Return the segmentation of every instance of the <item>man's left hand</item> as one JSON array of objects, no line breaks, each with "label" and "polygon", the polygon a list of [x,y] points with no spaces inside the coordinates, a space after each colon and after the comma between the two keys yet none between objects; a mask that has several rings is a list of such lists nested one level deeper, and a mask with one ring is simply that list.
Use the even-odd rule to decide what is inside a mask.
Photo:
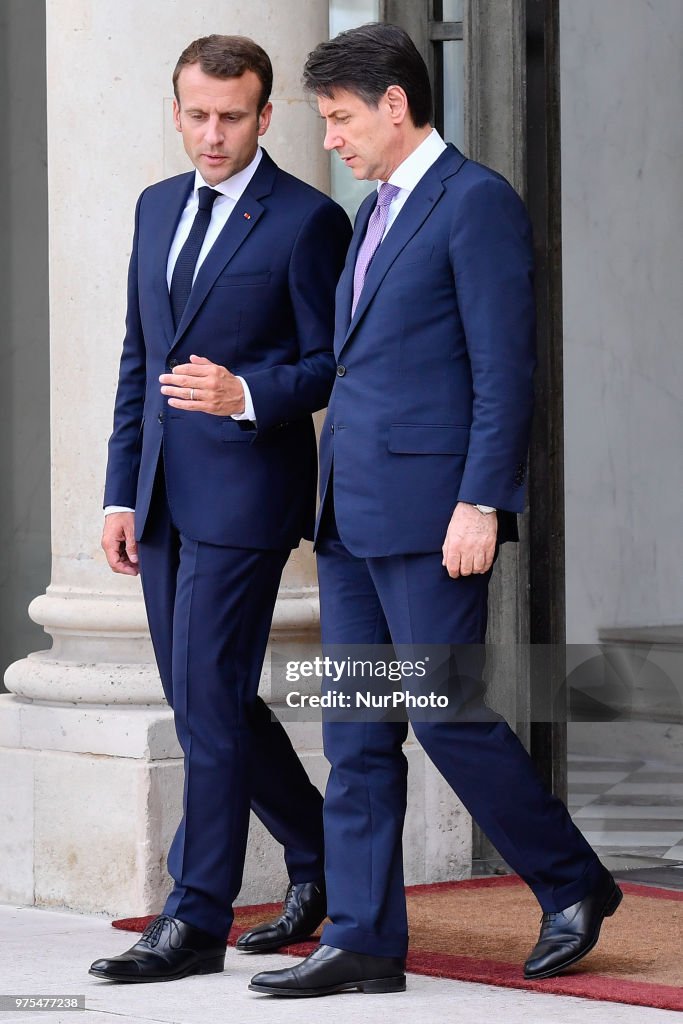
[{"label": "man's left hand", "polygon": [[497,514],[493,512],[486,514],[481,512],[473,505],[459,501],[452,515],[442,549],[443,557],[442,563],[452,578],[474,574],[483,574],[491,568],[494,559],[497,531]]},{"label": "man's left hand", "polygon": [[191,355],[190,363],[176,366],[171,374],[160,375],[161,393],[169,397],[168,405],[172,407],[192,412],[202,412],[224,417],[243,413],[245,408],[244,391],[241,381],[225,367],[213,363],[207,358]]}]

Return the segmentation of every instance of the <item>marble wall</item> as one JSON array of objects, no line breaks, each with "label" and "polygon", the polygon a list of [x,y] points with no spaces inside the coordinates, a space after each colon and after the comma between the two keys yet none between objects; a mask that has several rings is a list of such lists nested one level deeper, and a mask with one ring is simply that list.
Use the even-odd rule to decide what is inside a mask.
[{"label": "marble wall", "polygon": [[566,472],[567,635],[569,642],[592,643],[601,628],[679,623],[683,621],[683,343],[683,117],[683,2],[670,0],[561,0],[562,208],[563,225]]}]

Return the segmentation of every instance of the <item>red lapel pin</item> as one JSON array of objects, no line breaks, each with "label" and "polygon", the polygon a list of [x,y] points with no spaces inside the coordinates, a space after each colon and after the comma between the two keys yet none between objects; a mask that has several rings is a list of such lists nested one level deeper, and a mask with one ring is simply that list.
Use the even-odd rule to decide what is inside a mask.
[{"label": "red lapel pin", "polygon": [[251,215],[247,212],[244,213],[244,218],[248,220],[252,219],[251,218]]}]

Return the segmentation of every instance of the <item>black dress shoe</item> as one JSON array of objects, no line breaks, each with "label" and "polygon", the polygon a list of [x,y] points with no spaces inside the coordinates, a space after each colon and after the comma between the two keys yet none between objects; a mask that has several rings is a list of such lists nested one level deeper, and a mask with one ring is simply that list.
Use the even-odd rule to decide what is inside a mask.
[{"label": "black dress shoe", "polygon": [[140,940],[124,953],[114,958],[95,960],[88,973],[103,980],[134,983],[177,980],[194,974],[205,974],[223,972],[224,966],[226,943],[196,927],[166,915],[160,915],[146,928]]},{"label": "black dress shoe", "polygon": [[326,916],[326,897],[324,883],[292,883],[288,887],[284,902],[282,914],[276,920],[259,924],[239,937],[236,944],[237,951],[252,953],[263,953],[276,950],[284,945],[295,943],[310,937]]},{"label": "black dress shoe", "polygon": [[252,991],[271,995],[287,997],[307,997],[322,996],[356,989],[368,993],[383,993],[404,991],[406,986],[404,959],[365,955],[321,945],[298,965],[282,970],[259,973],[253,978],[249,987]]},{"label": "black dress shoe", "polygon": [[588,896],[560,912],[543,913],[539,939],[524,967],[524,976],[528,979],[540,979],[552,977],[576,963],[592,950],[597,943],[604,918],[614,914],[623,898],[623,893],[609,874],[602,884]]}]

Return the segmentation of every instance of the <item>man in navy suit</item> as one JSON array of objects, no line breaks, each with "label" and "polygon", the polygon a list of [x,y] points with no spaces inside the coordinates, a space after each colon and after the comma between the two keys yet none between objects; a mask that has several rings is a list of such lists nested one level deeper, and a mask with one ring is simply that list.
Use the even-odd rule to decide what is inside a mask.
[{"label": "man in navy suit", "polygon": [[[427,68],[408,36],[395,26],[369,24],[322,44],[309,56],[303,76],[327,124],[326,149],[335,150],[357,179],[378,180],[378,190],[362,204],[337,295],[335,342],[337,375],[320,444],[322,510],[317,536],[323,643],[330,645],[452,645],[454,664],[483,662],[489,580],[498,544],[516,537],[516,514],[523,511],[525,467],[532,411],[532,379],[535,362],[531,231],[522,201],[500,175],[467,159],[430,127],[432,104]],[[324,809],[329,924],[324,928],[320,947],[296,968],[256,975],[251,986],[256,991],[289,996],[323,995],[355,988],[374,992],[403,990],[407,935],[401,840],[406,801],[405,721],[333,721],[324,723],[325,753],[332,765]],[[464,677],[449,678],[453,715],[412,717],[416,738],[510,865],[530,885],[543,910],[540,939],[524,966],[527,978],[550,977],[581,959],[596,943],[603,918],[616,910],[622,893],[571,820],[564,805],[544,788],[528,755],[506,722],[486,707]]]},{"label": "man in navy suit", "polygon": [[322,798],[308,778],[285,733],[256,694],[280,578],[291,549],[313,533],[316,479],[316,442],[311,414],[327,404],[333,378],[333,295],[351,233],[347,216],[329,198],[279,169],[257,143],[271,124],[272,63],[261,47],[244,37],[210,36],[196,40],[182,53],[174,74],[174,120],[195,170],[146,188],[138,200],[128,283],[128,311],[106,478],[103,547],[113,571],[141,576],[151,635],[165,693],[173,712],[185,763],[184,814],[167,859],[174,886],[163,911],[134,946],[121,956],[95,961],[90,973],[114,981],[159,981],[222,970],[234,899],[241,885],[250,806],[284,848],[290,883],[281,917],[239,938],[243,952],[267,951],[310,934],[324,916]]}]

